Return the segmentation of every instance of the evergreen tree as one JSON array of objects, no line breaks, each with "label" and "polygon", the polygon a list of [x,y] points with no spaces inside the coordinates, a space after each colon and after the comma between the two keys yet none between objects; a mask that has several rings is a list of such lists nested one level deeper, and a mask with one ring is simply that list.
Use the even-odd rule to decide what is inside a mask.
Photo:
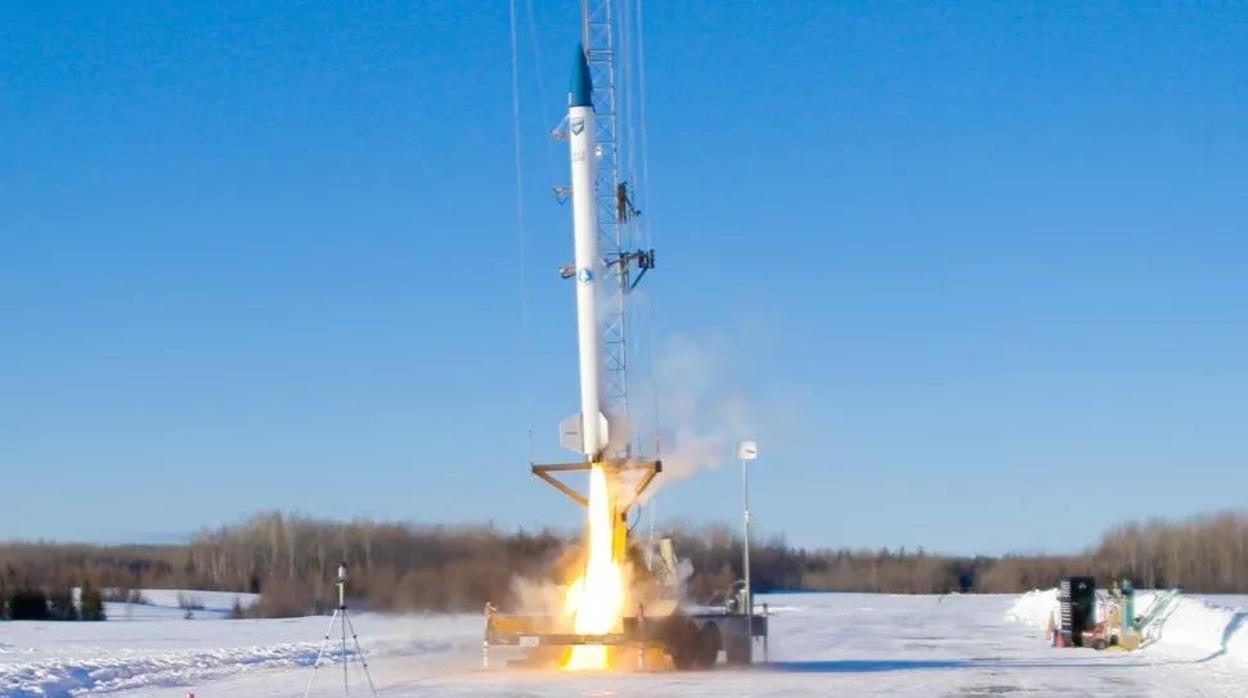
[{"label": "evergreen tree", "polygon": [[48,597],[49,612],[51,620],[59,620],[70,621],[77,620],[77,612],[72,595],[72,590],[68,587],[54,588]]},{"label": "evergreen tree", "polygon": [[47,596],[40,590],[31,588],[16,590],[9,599],[9,612],[12,620],[49,620],[49,613]]},{"label": "evergreen tree", "polygon": [[80,619],[84,621],[101,621],[106,619],[106,615],[104,610],[103,599],[101,592],[91,585],[90,581],[84,581],[81,591],[80,602]]}]

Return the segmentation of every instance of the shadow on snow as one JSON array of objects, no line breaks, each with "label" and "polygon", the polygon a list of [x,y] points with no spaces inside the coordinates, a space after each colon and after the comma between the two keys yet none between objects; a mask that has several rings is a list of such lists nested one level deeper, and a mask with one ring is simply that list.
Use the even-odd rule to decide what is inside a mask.
[{"label": "shadow on snow", "polygon": [[865,673],[933,669],[952,669],[976,666],[976,663],[960,660],[829,660],[827,661],[806,661],[772,662],[767,665],[771,670],[801,673]]},{"label": "shadow on snow", "polygon": [[1211,660],[1226,654],[1231,640],[1248,619],[1248,612],[1240,611],[1235,613],[1227,625],[1224,630],[1219,649],[1208,656],[1199,661],[1203,662]]}]

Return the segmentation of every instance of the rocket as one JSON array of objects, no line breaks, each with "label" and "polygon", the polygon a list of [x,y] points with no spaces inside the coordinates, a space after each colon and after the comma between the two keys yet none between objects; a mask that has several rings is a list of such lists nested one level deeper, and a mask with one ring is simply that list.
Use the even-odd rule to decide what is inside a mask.
[{"label": "rocket", "polygon": [[584,48],[578,46],[570,86],[567,117],[571,175],[571,196],[574,244],[574,273],[576,297],[581,412],[561,424],[564,445],[583,454],[591,461],[600,459],[609,442],[608,421],[602,410],[602,339],[599,318],[599,285],[605,270],[599,249],[596,205],[597,156],[595,138],[595,115],[592,100],[592,82]]}]

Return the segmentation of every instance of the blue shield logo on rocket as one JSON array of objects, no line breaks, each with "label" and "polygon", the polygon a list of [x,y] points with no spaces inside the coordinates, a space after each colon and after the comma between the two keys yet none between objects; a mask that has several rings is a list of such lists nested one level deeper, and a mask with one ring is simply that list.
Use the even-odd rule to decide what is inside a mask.
[{"label": "blue shield logo on rocket", "polygon": [[577,118],[570,121],[570,130],[573,135],[580,135],[584,129],[585,123],[584,118]]},{"label": "blue shield logo on rocket", "polygon": [[577,273],[577,279],[580,284],[588,284],[592,282],[593,278],[593,273],[591,269],[587,268],[580,268]]}]

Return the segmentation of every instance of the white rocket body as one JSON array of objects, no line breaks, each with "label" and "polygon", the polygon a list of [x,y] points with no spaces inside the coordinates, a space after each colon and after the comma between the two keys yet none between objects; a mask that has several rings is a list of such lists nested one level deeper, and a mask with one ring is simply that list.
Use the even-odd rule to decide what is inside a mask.
[{"label": "white rocket body", "polygon": [[[597,163],[595,131],[595,116],[591,100],[588,68],[582,51],[574,71],[568,111],[568,139],[570,147],[571,187],[574,245],[574,253],[581,411],[579,417],[579,451],[592,461],[600,458],[608,443],[608,422],[602,410],[602,340],[599,316],[600,301],[599,286],[603,277],[604,266],[599,248],[595,190]],[[569,446],[576,445],[576,439],[564,440]],[[569,431],[567,424],[564,428],[565,437]]]}]

